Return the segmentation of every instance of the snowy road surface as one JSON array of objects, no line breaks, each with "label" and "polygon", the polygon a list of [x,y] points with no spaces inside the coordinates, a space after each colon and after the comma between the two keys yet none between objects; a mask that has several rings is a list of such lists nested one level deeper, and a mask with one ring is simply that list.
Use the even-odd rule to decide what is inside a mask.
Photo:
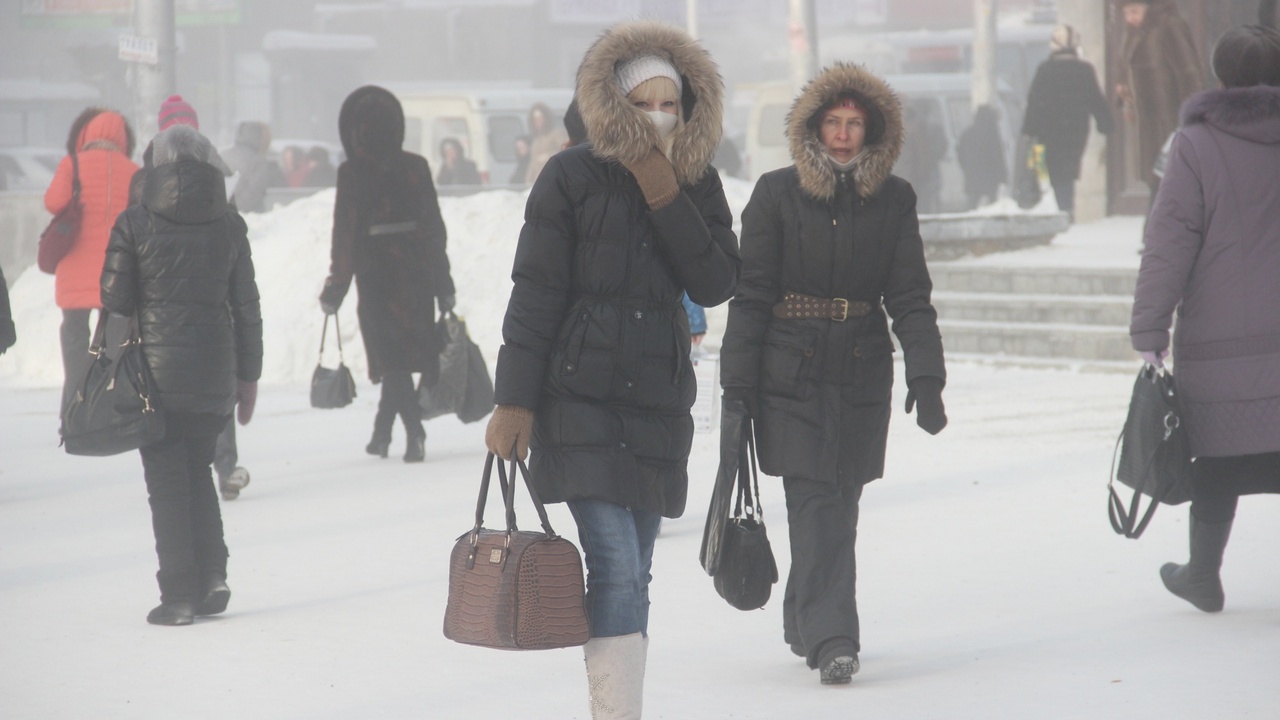
[{"label": "snowy road surface", "polygon": [[[645,707],[647,718],[1125,718],[1277,718],[1280,712],[1280,571],[1280,497],[1244,499],[1224,566],[1227,610],[1206,616],[1164,592],[1155,571],[1163,561],[1185,559],[1186,507],[1164,508],[1138,543],[1114,536],[1105,519],[1104,486],[1115,432],[1123,420],[1129,376],[954,365],[945,395],[952,424],[934,439],[899,412],[893,418],[886,475],[865,493],[859,541],[863,666],[850,687],[826,688],[781,641],[781,585],[763,611],[742,613],[720,600],[698,564],[698,547],[716,456],[714,435],[695,437],[688,512],[665,526],[657,545]],[[430,422],[426,464],[405,466],[399,428],[389,461],[363,454],[377,393],[362,377],[356,405],[337,411],[312,410],[298,385],[263,386],[256,420],[240,434],[242,460],[254,478],[239,500],[223,504],[233,595],[228,613],[185,628],[152,627],[143,618],[158,599],[149,515],[137,454],[101,459],[69,457],[56,447],[56,389],[0,387],[0,717],[7,720],[225,718],[303,719],[394,718],[587,718],[585,682],[580,650],[510,653],[455,645],[441,635],[449,547],[471,522],[482,456],[483,423],[463,426],[451,418]],[[787,537],[780,482],[764,481],[765,517],[785,576]],[[553,525],[573,537],[573,526],[562,506],[553,506]]]}]

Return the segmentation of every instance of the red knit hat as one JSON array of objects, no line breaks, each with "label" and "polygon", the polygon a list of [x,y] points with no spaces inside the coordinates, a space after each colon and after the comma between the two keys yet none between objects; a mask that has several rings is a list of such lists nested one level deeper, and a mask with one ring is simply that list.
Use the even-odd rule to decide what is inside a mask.
[{"label": "red knit hat", "polygon": [[176,94],[171,96],[162,103],[159,113],[159,130],[162,131],[176,124],[188,125],[198,130],[199,126],[198,117],[192,106]]}]

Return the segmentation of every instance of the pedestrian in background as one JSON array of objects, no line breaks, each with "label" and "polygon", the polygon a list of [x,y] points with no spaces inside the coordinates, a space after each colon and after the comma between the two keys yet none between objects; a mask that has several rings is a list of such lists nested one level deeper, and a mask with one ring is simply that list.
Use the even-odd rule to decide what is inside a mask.
[{"label": "pedestrian in background", "polygon": [[481,184],[481,177],[474,162],[466,157],[463,145],[455,138],[449,137],[441,140],[440,151],[442,161],[436,180],[437,186],[477,186]]},{"label": "pedestrian in background", "polygon": [[[55,273],[55,300],[63,315],[60,338],[65,376],[61,403],[64,408],[73,388],[83,379],[90,362],[88,351],[91,338],[90,310],[101,308],[100,281],[110,231],[117,217],[128,205],[131,180],[138,167],[131,159],[135,141],[131,127],[120,113],[96,107],[84,110],[72,124],[66,144],[68,155],[62,159],[44,196],[45,208],[55,215],[73,201],[73,176],[78,174],[81,190],[79,197],[83,212],[77,235],[69,251],[58,263]],[[112,320],[108,326],[107,347],[117,348],[127,328],[127,322]]]},{"label": "pedestrian in background", "polygon": [[240,212],[261,212],[267,209],[266,194],[269,189],[286,186],[286,179],[279,165],[268,157],[271,141],[271,129],[266,123],[257,121],[243,121],[238,125],[234,146],[221,152],[223,159],[235,174],[233,181],[232,201]]},{"label": "pedestrian in background", "polygon": [[16,331],[13,319],[7,283],[4,277],[2,268],[0,268],[0,356],[17,342]]},{"label": "pedestrian in background", "polygon": [[148,614],[147,621],[158,625],[189,625],[194,617],[222,613],[231,595],[226,583],[228,554],[211,469],[217,440],[238,402],[238,420],[245,425],[252,417],[262,365],[262,319],[245,223],[227,203],[222,171],[211,163],[216,156],[213,146],[191,126],[175,125],[153,139],[153,168],[147,178],[141,204],[129,208],[115,221],[99,283],[103,308],[121,316],[137,316],[142,348],[155,382],[157,403],[165,411],[166,431],[163,440],[140,449],[155,535],[161,603]]},{"label": "pedestrian in background", "polygon": [[1008,183],[1008,168],[1006,164],[1004,145],[999,126],[1000,113],[993,105],[985,104],[978,107],[975,111],[972,123],[958,138],[956,148],[957,158],[963,174],[965,193],[968,199],[968,208],[973,209],[993,202],[998,198],[1000,185]]},{"label": "pedestrian in background", "polygon": [[1093,66],[1079,57],[1080,36],[1070,25],[1058,25],[1051,35],[1051,54],[1037,69],[1030,88],[1021,132],[1044,146],[1046,167],[1059,209],[1074,218],[1075,184],[1080,174],[1081,162],[1088,135],[1090,117],[1094,119],[1098,132],[1108,135],[1114,127],[1109,106],[1099,86]]},{"label": "pedestrian in background", "polygon": [[513,144],[515,159],[515,166],[509,179],[508,184],[513,185],[518,185],[525,184],[527,176],[530,159],[530,138],[526,135],[519,135],[513,140]]},{"label": "pedestrian in background", "polygon": [[936,213],[941,211],[941,192],[942,186],[941,163],[950,149],[945,132],[934,116],[934,100],[929,100],[911,103],[905,106],[905,137],[902,156],[896,168],[901,177],[911,183],[917,194],[917,208],[920,213]]},{"label": "pedestrian in background", "polygon": [[539,101],[531,107],[528,116],[528,128],[530,139],[530,160],[526,175],[525,182],[531,184],[536,180],[538,175],[551,156],[560,151],[568,139],[566,133],[553,120],[549,106]]},{"label": "pedestrian in background", "polygon": [[1147,226],[1130,327],[1132,345],[1148,363],[1161,367],[1168,352],[1175,311],[1178,319],[1172,342],[1180,402],[1194,460],[1190,519],[1190,560],[1185,564],[1166,563],[1159,571],[1167,590],[1207,612],[1219,612],[1226,602],[1219,573],[1240,495],[1280,492],[1280,360],[1280,207],[1280,32],[1252,25],[1228,31],[1214,47],[1213,69],[1223,88],[1199,93],[1187,101]]},{"label": "pedestrian in background", "polygon": [[886,312],[905,354],[906,412],[918,404],[917,425],[935,435],[948,423],[941,395],[947,377],[913,192],[908,182],[890,174],[905,143],[902,109],[893,89],[861,66],[837,62],[808,83],[792,105],[786,125],[793,165],[761,176],[742,216],[743,279],[731,304],[721,357],[724,405],[753,418],[761,471],[783,478],[792,560],[783,602],[783,640],[828,684],[846,684],[860,667],[860,624],[856,596],[856,545],[860,498],[865,485],[883,475],[894,368]]},{"label": "pedestrian in background", "polygon": [[1127,118],[1136,123],[1139,171],[1141,179],[1149,184],[1153,201],[1160,181],[1152,171],[1163,143],[1179,124],[1179,108],[1189,96],[1205,87],[1202,66],[1192,33],[1173,0],[1118,0],[1125,24],[1121,52],[1122,82],[1117,85],[1116,92]]},{"label": "pedestrian in background", "polygon": [[592,634],[584,649],[592,714],[595,718],[640,718],[648,644],[649,592],[654,544],[663,517],[680,517],[686,503],[696,381],[690,359],[689,328],[681,300],[686,291],[696,303],[714,307],[731,297],[740,266],[730,212],[718,174],[709,164],[722,134],[723,84],[717,67],[705,50],[681,30],[654,22],[631,22],[612,26],[591,46],[578,69],[576,95],[590,143],[572,146],[551,158],[530,192],[512,274],[514,285],[505,318],[495,380],[496,408],[486,431],[486,445],[496,456],[524,458],[532,448],[530,473],[543,502],[566,502],[577,525],[587,570],[586,608]]},{"label": "pedestrian in background", "polygon": [[[401,103],[392,93],[378,86],[364,86],[352,92],[343,103],[339,118],[339,133],[347,159],[339,166],[331,246],[331,268],[319,300],[324,314],[336,314],[354,279],[358,286],[357,314],[366,351],[369,379],[383,388],[367,453],[387,458],[396,416],[400,417],[406,432],[405,462],[423,462],[426,436],[417,394],[421,386],[433,386],[439,377],[439,356],[444,341],[436,330],[436,307],[442,313],[453,309],[455,289],[446,252],[446,233],[429,164],[423,157],[402,150],[405,122]],[[417,389],[412,374],[421,373]]]},{"label": "pedestrian in background", "polygon": [[317,145],[310,148],[307,152],[307,156],[310,167],[304,183],[305,187],[332,187],[336,186],[337,172],[330,158],[329,152],[325,147]]}]

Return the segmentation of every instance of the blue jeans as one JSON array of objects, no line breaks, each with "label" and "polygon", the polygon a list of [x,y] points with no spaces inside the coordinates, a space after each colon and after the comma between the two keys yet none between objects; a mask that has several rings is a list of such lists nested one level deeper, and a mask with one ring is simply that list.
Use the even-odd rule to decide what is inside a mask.
[{"label": "blue jeans", "polygon": [[612,637],[640,633],[647,635],[647,626],[649,605],[648,590],[654,545],[661,523],[661,514],[640,510],[633,510],[611,502],[585,499],[571,501],[567,504],[577,524],[587,570],[585,603],[592,637]]}]

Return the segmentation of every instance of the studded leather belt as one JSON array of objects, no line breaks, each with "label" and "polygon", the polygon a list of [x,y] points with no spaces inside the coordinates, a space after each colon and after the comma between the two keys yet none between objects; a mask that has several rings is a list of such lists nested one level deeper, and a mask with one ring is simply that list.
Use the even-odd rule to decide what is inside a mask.
[{"label": "studded leather belt", "polygon": [[842,298],[825,299],[789,292],[784,295],[783,300],[775,305],[772,311],[774,316],[783,319],[827,319],[838,322],[843,322],[849,317],[861,317],[870,313],[874,307],[871,303],[864,301],[852,301]]}]

